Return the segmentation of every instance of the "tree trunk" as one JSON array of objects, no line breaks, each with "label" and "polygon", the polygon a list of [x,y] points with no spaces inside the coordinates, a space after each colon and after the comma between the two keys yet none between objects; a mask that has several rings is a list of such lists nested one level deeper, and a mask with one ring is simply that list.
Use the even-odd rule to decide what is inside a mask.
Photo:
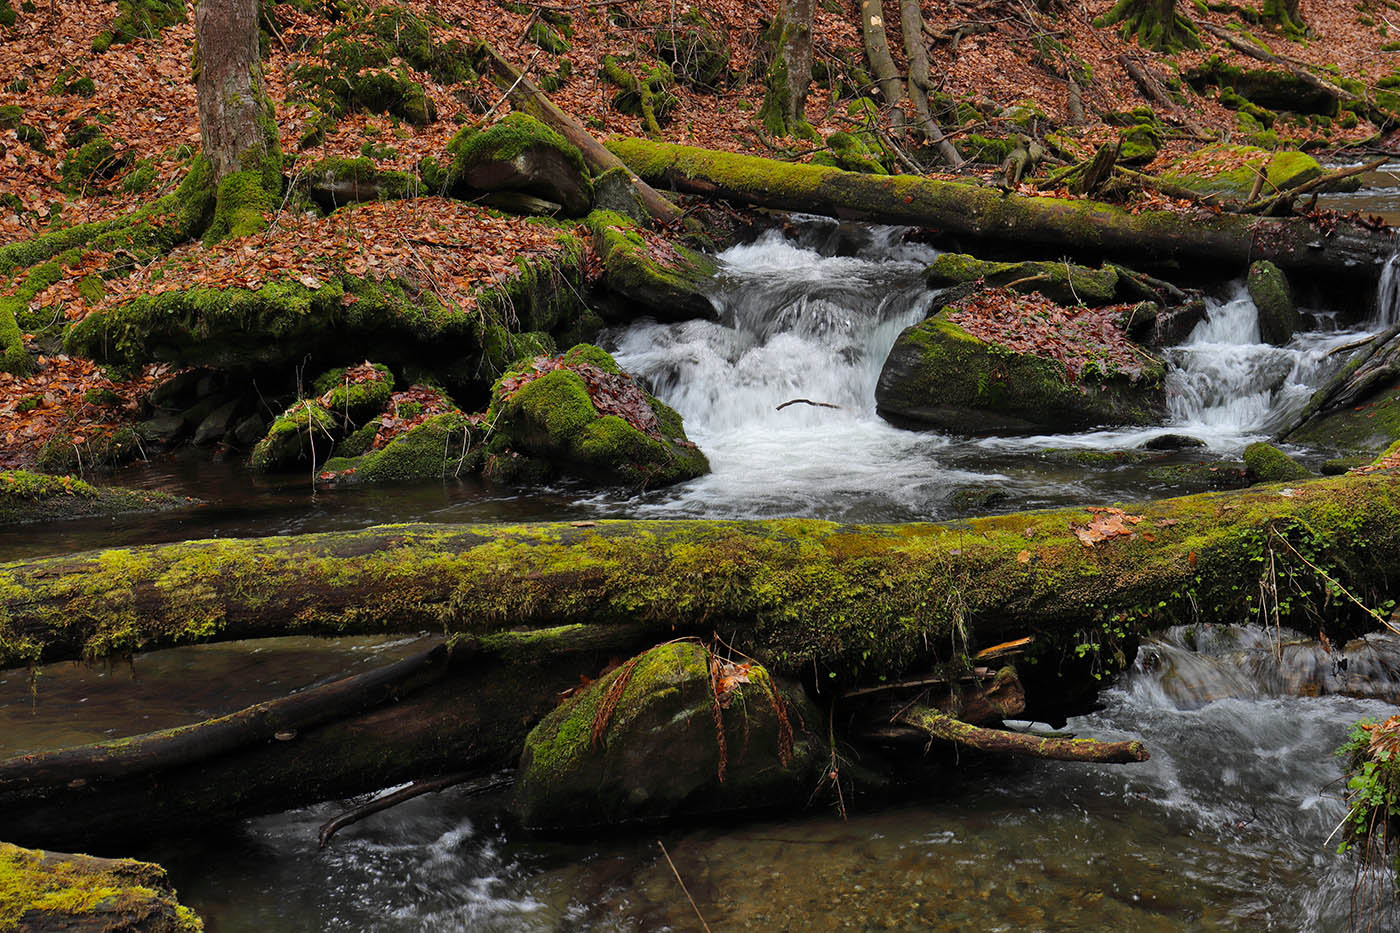
[{"label": "tree trunk", "polygon": [[1299,8],[1299,0],[1263,0],[1261,15],[1265,21],[1278,24],[1282,31],[1291,38],[1300,38],[1307,33],[1308,28]]},{"label": "tree trunk", "polygon": [[895,135],[900,135],[907,123],[901,104],[905,94],[904,84],[899,75],[890,53],[885,27],[881,0],[861,0],[860,9],[864,41],[867,54],[890,116],[890,125]]},{"label": "tree trunk", "polygon": [[1109,11],[1095,21],[1094,25],[1100,27],[1119,25],[1119,33],[1126,40],[1136,36],[1139,44],[1144,48],[1164,52],[1201,48],[1201,44],[1192,22],[1177,11],[1177,0],[1119,0]]},{"label": "tree trunk", "polygon": [[951,141],[947,138],[932,111],[930,97],[932,90],[929,75],[929,62],[922,34],[924,28],[919,0],[901,0],[901,24],[906,55],[909,63],[909,95],[915,109],[923,135],[937,150],[941,159],[950,166],[956,168],[965,162]]},{"label": "tree trunk", "polygon": [[281,185],[281,155],[272,105],[264,87],[259,46],[259,0],[199,0],[194,11],[198,55],[197,94],[203,154],[211,165],[216,193],[215,215],[205,237],[211,239],[255,233],[265,224],[265,213],[277,208]]},{"label": "tree trunk", "polygon": [[769,40],[772,44],[772,60],[767,73],[765,100],[759,115],[766,129],[775,136],[783,136],[802,131],[807,124],[806,106],[813,68],[812,34],[815,0],[780,0],[779,9],[768,32]]},{"label": "tree trunk", "polygon": [[1057,255],[1067,252],[1096,263],[1107,255],[1141,266],[1145,255],[1160,263],[1204,264],[1225,272],[1239,272],[1255,259],[1268,259],[1286,270],[1327,273],[1335,286],[1371,290],[1393,248],[1391,233],[1344,221],[1324,230],[1306,218],[1263,218],[1240,215],[1154,211],[1132,213],[1118,206],[1093,201],[1019,197],[996,190],[911,176],[879,177],[819,166],[801,165],[636,139],[611,141],[610,148],[643,177],[676,190],[765,207],[820,214],[846,219],[927,227],[947,235],[1015,245],[1019,250],[1041,247]]}]

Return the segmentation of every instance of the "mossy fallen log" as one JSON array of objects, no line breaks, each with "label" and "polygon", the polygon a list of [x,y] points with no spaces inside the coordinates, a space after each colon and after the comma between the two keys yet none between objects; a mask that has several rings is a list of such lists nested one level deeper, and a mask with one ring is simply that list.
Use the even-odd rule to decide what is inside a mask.
[{"label": "mossy fallen log", "polygon": [[1043,197],[1029,198],[991,188],[908,175],[873,176],[822,166],[789,163],[633,138],[610,140],[608,147],[636,173],[653,184],[686,193],[727,199],[758,206],[823,214],[840,218],[928,227],[952,235],[1014,244],[1018,247],[1054,247],[1089,259],[1151,255],[1158,262],[1192,263],[1240,269],[1257,259],[1267,259],[1288,271],[1328,271],[1370,282],[1393,250],[1392,234],[1344,221],[1324,230],[1306,218],[1265,218],[1204,212],[1130,211],[1120,206],[1094,201]]},{"label": "mossy fallen log", "polygon": [[163,867],[130,859],[106,859],[93,856],[29,850],[0,841],[0,929],[42,933],[46,931],[73,933],[99,933],[103,931],[144,931],[148,933],[196,933],[204,928],[199,916],[179,903]]},{"label": "mossy fallen log", "polygon": [[[0,668],[65,658],[109,656],[176,645],[274,635],[439,630],[469,635],[577,623],[590,627],[640,623],[662,638],[722,631],[738,647],[778,673],[826,672],[843,682],[931,665],[1010,638],[1044,633],[1047,646],[1071,641],[1111,653],[1115,640],[1137,623],[1246,618],[1257,608],[1260,576],[1272,556],[1299,575],[1313,572],[1293,559],[1294,548],[1362,599],[1392,592],[1400,559],[1400,485],[1385,472],[1163,500],[1134,507],[1115,529],[1100,512],[1075,509],[1022,513],[949,524],[844,525],[814,520],[728,521],[615,521],[510,525],[396,525],[356,531],[244,540],[212,540],[105,550],[0,565]],[[1346,607],[1295,599],[1279,611],[1337,613]]]}]

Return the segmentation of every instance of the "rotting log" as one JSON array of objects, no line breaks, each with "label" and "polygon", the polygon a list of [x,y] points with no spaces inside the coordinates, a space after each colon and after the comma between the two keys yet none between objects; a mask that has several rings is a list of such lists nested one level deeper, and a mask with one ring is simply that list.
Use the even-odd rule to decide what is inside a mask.
[{"label": "rotting log", "polygon": [[821,214],[840,218],[917,226],[960,237],[1014,244],[1017,248],[1046,247],[1091,259],[1152,256],[1157,263],[1190,263],[1241,269],[1253,261],[1265,258],[1290,271],[1327,272],[1334,278],[1355,278],[1357,284],[1373,282],[1395,248],[1392,233],[1343,220],[1325,230],[1307,218],[1267,218],[1202,212],[1130,211],[1122,207],[1097,201],[1023,196],[990,188],[911,175],[875,176],[823,166],[789,163],[633,138],[619,138],[607,144],[633,171],[653,184],[686,193],[771,208]]},{"label": "rotting log", "polygon": [[[197,541],[90,552],[0,564],[0,668],[47,660],[104,657],[184,644],[289,634],[318,635],[434,630],[471,636],[576,623],[603,631],[618,625],[641,625],[656,639],[716,632],[778,673],[829,672],[847,686],[867,675],[893,676],[957,658],[1007,639],[1044,634],[1047,645],[1111,624],[1248,617],[1256,608],[1261,562],[1290,560],[1279,540],[1305,541],[1313,562],[1362,598],[1391,594],[1400,562],[1400,486],[1386,473],[1167,499],[1130,508],[1142,520],[1096,543],[1085,508],[1023,513],[958,522],[858,526],[811,520],[731,521],[614,521],[509,525],[397,525],[354,531],[255,539]],[[1293,600],[1283,611],[1340,611]]]}]

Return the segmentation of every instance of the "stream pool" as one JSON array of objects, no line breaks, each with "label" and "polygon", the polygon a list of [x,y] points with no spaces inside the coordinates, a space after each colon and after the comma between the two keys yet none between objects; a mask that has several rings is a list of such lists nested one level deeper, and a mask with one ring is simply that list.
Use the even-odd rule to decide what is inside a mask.
[{"label": "stream pool", "polygon": [[[1356,718],[1391,714],[1389,702],[1340,695],[1294,697],[1287,678],[1248,660],[1273,643],[1258,633],[1232,629],[1232,651],[1161,641],[1143,659],[1176,653],[1173,665],[1145,662],[1105,693],[1100,711],[1071,721],[1069,730],[1108,739],[1145,736],[1154,757],[1144,765],[1100,766],[1040,762],[966,767],[917,801],[883,808],[848,799],[845,819],[823,798],[802,816],[548,842],[525,835],[500,817],[503,799],[442,791],[346,828],[326,851],[316,850],[316,829],[346,804],[329,802],[120,853],[161,861],[212,931],[694,930],[695,915],[657,843],[662,841],[708,923],[717,930],[1347,929],[1354,909],[1381,929],[1400,920],[1371,902],[1383,883],[1335,852],[1342,768],[1332,754]],[[240,466],[191,454],[127,468],[116,482],[201,497],[207,504],[180,513],[0,531],[0,559],[192,537],[289,534],[401,521],[485,522],[612,517],[817,517],[843,521],[925,521],[993,511],[1150,498],[1191,491],[1164,468],[1232,458],[1285,423],[1346,356],[1331,353],[1364,333],[1370,309],[1318,309],[1313,328],[1282,349],[1260,345],[1252,302],[1231,284],[1212,297],[1207,320],[1170,356],[1170,423],[1153,428],[1030,437],[969,439],[895,429],[874,414],[874,386],[889,346],[936,301],[919,274],[934,253],[894,228],[850,228],[811,218],[790,238],[775,232],[721,255],[718,322],[639,323],[603,336],[621,363],[685,416],[689,435],[709,454],[714,472],[687,485],[633,495],[565,485],[525,494],[468,479],[406,488],[312,491],[305,479],[253,480]],[[138,732],[206,717],[388,660],[412,649],[412,639],[348,639],[331,644],[276,638],[256,647],[220,646],[155,653],[115,667],[51,666],[32,684],[22,671],[0,676],[0,755]],[[1203,447],[1086,464],[1076,451],[1130,451],[1167,432],[1197,437]],[[1377,669],[1400,682],[1400,648],[1375,645]],[[837,407],[777,406],[798,397]]]}]

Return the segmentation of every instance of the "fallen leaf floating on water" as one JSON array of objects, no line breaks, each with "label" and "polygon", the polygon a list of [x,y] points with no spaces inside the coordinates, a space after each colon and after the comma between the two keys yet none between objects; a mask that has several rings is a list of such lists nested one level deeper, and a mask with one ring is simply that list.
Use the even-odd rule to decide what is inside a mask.
[{"label": "fallen leaf floating on water", "polygon": [[1088,510],[1094,518],[1086,525],[1071,525],[1071,529],[1085,547],[1092,547],[1105,540],[1116,537],[1133,537],[1134,527],[1143,520],[1142,516],[1129,515],[1124,510],[1114,507],[1092,507]]}]

